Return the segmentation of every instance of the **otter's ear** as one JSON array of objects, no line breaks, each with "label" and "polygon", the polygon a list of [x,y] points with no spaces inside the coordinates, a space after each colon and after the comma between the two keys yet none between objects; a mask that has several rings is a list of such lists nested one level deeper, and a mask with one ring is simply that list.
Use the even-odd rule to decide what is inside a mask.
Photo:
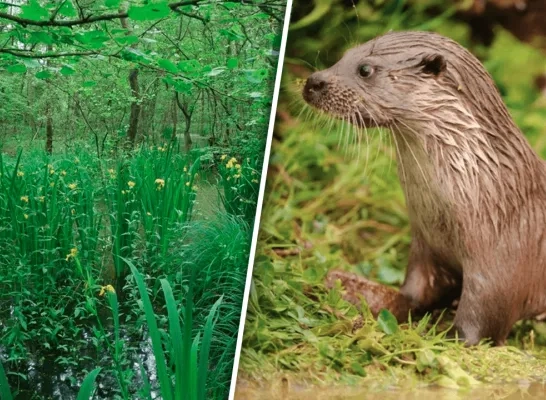
[{"label": "otter's ear", "polygon": [[423,73],[435,76],[439,76],[441,74],[446,70],[447,66],[447,61],[442,55],[438,54],[425,55],[419,65]]}]

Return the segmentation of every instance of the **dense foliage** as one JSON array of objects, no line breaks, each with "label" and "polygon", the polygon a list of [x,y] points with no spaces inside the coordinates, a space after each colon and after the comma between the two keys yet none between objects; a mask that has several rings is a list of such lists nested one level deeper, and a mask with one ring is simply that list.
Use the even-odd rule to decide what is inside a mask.
[{"label": "dense foliage", "polygon": [[285,1],[149,1],[9,0],[0,5],[0,280],[0,398],[91,398],[146,398],[183,399],[225,398],[228,392],[265,145]]},{"label": "dense foliage", "polygon": [[[24,145],[30,136],[34,140],[45,140],[46,148],[50,153],[55,145],[60,149],[74,147],[79,139],[88,139],[98,156],[113,150],[123,137],[133,142],[146,138],[156,144],[182,137],[185,147],[198,140],[211,145],[234,144],[255,154],[262,144],[256,140],[263,139],[270,99],[269,84],[276,61],[275,54],[280,42],[277,19],[282,16],[283,2],[182,1],[177,3],[108,0],[87,2],[57,1],[0,2],[0,67],[4,72],[0,78],[0,125],[3,138]],[[257,126],[263,135],[249,135]]]}]

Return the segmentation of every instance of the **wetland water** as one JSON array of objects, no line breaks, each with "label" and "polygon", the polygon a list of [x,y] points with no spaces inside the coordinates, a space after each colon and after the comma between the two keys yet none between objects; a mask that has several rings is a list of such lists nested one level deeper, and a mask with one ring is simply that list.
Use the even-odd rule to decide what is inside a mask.
[{"label": "wetland water", "polygon": [[436,387],[424,387],[404,390],[394,389],[379,391],[361,387],[353,387],[311,386],[294,384],[288,385],[282,383],[262,385],[244,380],[239,380],[236,393],[235,400],[376,400],[408,400],[412,399],[427,400],[467,400],[496,399],[509,400],[546,399],[546,383],[526,382],[498,385],[483,385],[470,390],[459,390]]}]

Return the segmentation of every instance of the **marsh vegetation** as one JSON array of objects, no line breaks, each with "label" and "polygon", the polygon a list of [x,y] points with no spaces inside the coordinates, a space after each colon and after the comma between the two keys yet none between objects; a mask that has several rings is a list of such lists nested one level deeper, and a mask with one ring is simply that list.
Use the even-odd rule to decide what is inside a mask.
[{"label": "marsh vegetation", "polygon": [[0,2],[0,288],[0,399],[142,398],[185,399],[227,398],[262,165],[280,37],[279,22],[284,14],[283,1],[248,2],[208,1],[20,1]]}]

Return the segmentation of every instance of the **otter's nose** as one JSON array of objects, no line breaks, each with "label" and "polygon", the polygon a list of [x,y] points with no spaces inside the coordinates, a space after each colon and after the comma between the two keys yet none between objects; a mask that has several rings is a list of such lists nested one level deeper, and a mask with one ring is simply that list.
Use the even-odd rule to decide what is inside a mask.
[{"label": "otter's nose", "polygon": [[324,74],[320,71],[321,72],[316,72],[309,76],[304,87],[303,94],[305,99],[309,101],[315,96],[319,95],[327,89],[328,83]]}]

